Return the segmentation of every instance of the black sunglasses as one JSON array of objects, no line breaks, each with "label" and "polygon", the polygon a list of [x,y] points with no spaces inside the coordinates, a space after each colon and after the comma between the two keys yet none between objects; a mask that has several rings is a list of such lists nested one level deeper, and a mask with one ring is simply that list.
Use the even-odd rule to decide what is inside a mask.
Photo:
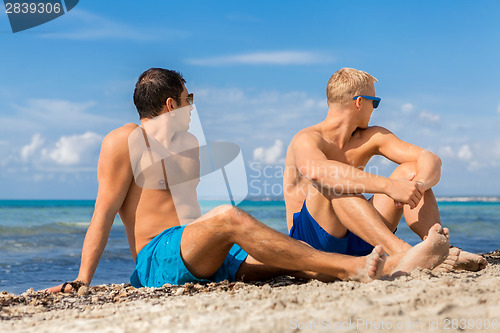
[{"label": "black sunglasses", "polygon": [[[194,101],[194,95],[195,94],[192,93],[188,94],[187,99],[186,97],[187,102],[191,105],[193,105]],[[181,96],[177,97],[179,98],[183,97]]]}]

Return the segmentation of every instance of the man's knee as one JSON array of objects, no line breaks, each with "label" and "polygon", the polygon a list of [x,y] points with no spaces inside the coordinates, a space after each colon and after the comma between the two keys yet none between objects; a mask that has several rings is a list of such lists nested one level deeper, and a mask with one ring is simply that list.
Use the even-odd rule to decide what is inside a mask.
[{"label": "man's knee", "polygon": [[410,180],[416,173],[417,169],[417,165],[416,162],[406,162],[401,164],[394,170],[395,171],[391,174],[390,178],[401,178]]},{"label": "man's knee", "polygon": [[245,220],[243,217],[243,211],[236,207],[231,205],[222,205],[217,207],[213,210],[214,216],[217,221],[227,227],[241,227]]}]

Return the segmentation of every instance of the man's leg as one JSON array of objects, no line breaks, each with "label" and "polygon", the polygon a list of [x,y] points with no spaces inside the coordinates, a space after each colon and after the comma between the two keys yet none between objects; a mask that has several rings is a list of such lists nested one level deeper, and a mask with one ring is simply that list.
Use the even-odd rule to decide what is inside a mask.
[{"label": "man's leg", "polygon": [[[389,227],[397,227],[404,211],[405,219],[409,227],[422,239],[426,237],[430,228],[436,223],[441,224],[438,207],[433,191],[429,189],[424,194],[418,205],[413,210],[407,204],[402,208],[396,206],[393,199],[384,194],[376,194],[372,197],[371,201],[376,210],[380,213]],[[389,178],[396,179],[411,179],[416,172],[416,163],[412,162],[408,162],[400,165],[396,168]]]},{"label": "man's leg", "polygon": [[[376,210],[380,213],[389,227],[393,226],[397,226],[404,211],[404,216],[407,223],[411,230],[415,232],[423,241],[426,237],[431,227],[435,224],[441,224],[438,206],[435,196],[432,189],[428,189],[424,194],[418,205],[413,210],[407,204],[402,208],[396,207],[393,199],[384,194],[376,194],[372,197],[371,201]],[[464,251],[460,251],[458,260],[453,268],[476,271],[484,268],[487,264],[486,260],[481,256]],[[397,178],[411,179],[416,172],[416,163],[415,162],[404,163],[398,166],[391,175],[390,178],[399,179]]]},{"label": "man's leg", "polygon": [[[445,270],[449,271],[457,260],[456,252],[448,259],[448,248],[442,246],[449,243],[448,229],[442,229],[439,224],[429,226],[426,236],[433,236],[412,249],[409,244],[400,239],[393,233],[396,228],[404,210],[395,206],[393,200],[386,196],[374,195],[373,202],[385,204],[386,209],[377,210],[373,204],[360,195],[341,195],[331,199],[331,206],[334,211],[333,216],[327,221],[333,224],[337,223],[340,230],[349,230],[371,244],[380,244],[389,255],[385,267],[384,274],[390,274],[400,271],[404,272],[419,267],[433,269],[442,263],[446,266]],[[436,258],[432,261],[421,260],[427,256]],[[448,260],[445,265],[444,259]]]},{"label": "man's leg", "polygon": [[[223,263],[229,251],[233,244],[239,244],[251,257],[247,261],[246,267],[259,265],[258,270],[267,277],[279,275],[291,271],[315,272],[342,279],[354,279],[364,281],[368,281],[381,273],[384,257],[381,247],[377,247],[372,255],[365,257],[354,257],[333,253],[329,253],[318,251],[273,229],[266,226],[248,214],[236,208],[229,206],[222,206],[211,212],[202,221],[192,223],[185,228],[181,241],[181,255],[188,270],[195,276],[199,278],[207,278],[213,275]],[[247,272],[238,272],[240,276],[251,273],[247,268]],[[254,280],[259,278],[258,274],[253,276]]]},{"label": "man's leg", "polygon": [[371,244],[379,244],[383,246],[387,254],[392,255],[412,249],[410,245],[397,237],[393,233],[398,224],[392,223],[391,216],[384,216],[368,201],[362,195],[342,195],[331,200],[331,204],[339,221],[346,228],[364,240]]},{"label": "man's leg", "polygon": [[[338,281],[339,278],[330,275],[308,271],[295,271],[276,268],[276,267],[263,264],[249,255],[240,266],[236,275],[236,279],[248,282],[253,281],[266,280],[281,275],[288,275],[307,280],[314,279],[324,282],[329,282]],[[304,242],[300,241],[305,244],[310,247],[310,245]]]}]

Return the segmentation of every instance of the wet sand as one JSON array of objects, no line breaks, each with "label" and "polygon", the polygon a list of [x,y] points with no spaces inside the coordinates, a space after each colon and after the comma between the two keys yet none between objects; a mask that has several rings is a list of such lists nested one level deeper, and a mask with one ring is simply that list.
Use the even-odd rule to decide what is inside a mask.
[{"label": "wet sand", "polygon": [[[409,276],[376,281],[365,284],[357,282],[342,282],[324,283],[317,281],[305,281],[284,277],[257,283],[234,283],[188,284],[184,286],[166,286],[157,289],[149,288],[136,289],[128,285],[108,285],[92,286],[86,295],[36,293],[29,291],[20,295],[0,293],[0,332],[232,332],[394,332],[398,331],[431,332],[462,331],[471,332],[500,332],[500,251],[485,255],[489,263],[486,269],[479,272],[453,271],[449,273],[434,274],[427,270],[417,270]],[[82,288],[79,294],[86,294]]]}]

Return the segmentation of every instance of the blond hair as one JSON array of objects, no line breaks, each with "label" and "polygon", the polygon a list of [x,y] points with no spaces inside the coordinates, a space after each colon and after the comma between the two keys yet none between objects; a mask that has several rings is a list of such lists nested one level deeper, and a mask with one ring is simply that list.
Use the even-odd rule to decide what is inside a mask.
[{"label": "blond hair", "polygon": [[366,94],[370,86],[370,83],[379,81],[376,78],[366,72],[351,68],[342,68],[333,74],[328,81],[326,91],[328,104],[338,103],[339,104],[344,104],[350,101],[354,96]]}]

